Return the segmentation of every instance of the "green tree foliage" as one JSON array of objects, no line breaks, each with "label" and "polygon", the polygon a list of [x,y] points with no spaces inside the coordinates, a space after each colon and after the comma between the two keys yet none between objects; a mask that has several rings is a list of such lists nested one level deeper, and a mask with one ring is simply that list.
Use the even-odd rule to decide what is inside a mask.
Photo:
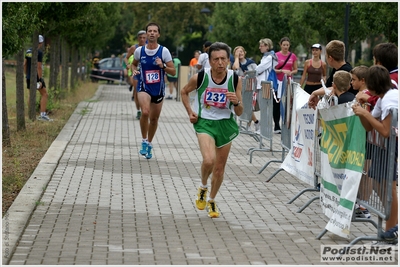
[{"label": "green tree foliage", "polygon": [[[138,30],[143,29],[149,21],[153,21],[161,25],[161,42],[174,51],[176,46],[183,46],[185,50],[189,49],[192,55],[194,48],[199,50],[206,39],[225,42],[233,48],[237,45],[243,45],[248,52],[248,56],[259,55],[258,40],[266,36],[274,42],[276,52],[280,49],[278,43],[282,37],[287,36],[291,39],[293,49],[299,44],[307,47],[316,42],[324,44],[333,39],[344,39],[345,12],[347,4],[350,8],[349,31],[349,47],[358,49],[359,43],[373,35],[382,35],[389,41],[397,43],[398,35],[398,2],[354,2],[350,3],[336,2],[284,2],[280,3],[266,2],[217,2],[213,3],[199,2],[128,2],[124,3],[82,2],[69,3],[63,2],[47,2],[43,3],[27,2],[7,2],[3,4],[3,56],[12,55],[20,49],[26,38],[31,38],[32,32],[38,28],[39,32],[49,36],[61,36],[67,40],[69,44],[106,51],[124,48],[125,44],[133,41],[128,35],[135,36]],[[207,8],[211,11],[208,15],[200,13],[203,8]],[[212,32],[207,31],[212,24]]]},{"label": "green tree foliage", "polygon": [[167,36],[175,40],[175,45],[179,45],[182,36],[188,33],[198,32],[199,31],[205,33],[208,29],[207,15],[201,13],[201,8],[208,8],[213,11],[214,3],[190,2],[144,2],[140,3],[130,3],[126,5],[133,11],[134,22],[133,25],[133,32],[137,31],[140,29],[144,29],[149,22],[157,22],[161,27],[161,34],[160,41],[164,41]]},{"label": "green tree foliage", "polygon": [[[144,29],[149,22],[155,22],[161,26],[161,34],[159,42],[170,49],[170,51],[174,51],[178,50],[179,57],[184,64],[188,64],[193,55],[194,50],[201,50],[202,46],[207,37],[209,23],[208,21],[214,9],[215,3],[189,2],[137,2],[135,3],[126,3],[124,8],[132,12],[133,23],[131,26],[130,35],[126,33],[126,39],[131,45],[136,43],[136,34],[139,30]],[[207,8],[212,12],[208,14],[200,12],[203,8]],[[182,52],[177,49],[177,46],[185,48]]]},{"label": "green tree foliage", "polygon": [[[352,14],[354,14],[355,29],[357,29],[354,33],[358,32],[361,39],[371,34],[377,35],[382,34],[386,37],[389,42],[398,43],[398,2],[363,2],[361,3],[352,3],[351,10]],[[356,27],[358,23],[359,27]]]},{"label": "green tree foliage", "polygon": [[[280,7],[280,12],[281,16],[290,18],[288,21],[288,26],[289,30],[288,35],[293,42],[300,43],[305,47],[309,47],[315,43],[320,43],[324,44],[328,37],[324,37],[320,35],[319,30],[321,28],[318,23],[314,22],[317,13],[312,9],[313,7],[307,3],[288,3],[282,3]],[[320,18],[325,18],[325,15],[321,15]],[[311,22],[314,25],[310,25]]]},{"label": "green tree foliage", "polygon": [[226,43],[233,48],[238,45],[244,46],[247,51],[248,56],[259,55],[259,40],[263,38],[268,38],[272,40],[274,44],[274,50],[278,52],[279,48],[278,43],[280,39],[288,34],[289,30],[287,17],[281,17],[279,13],[280,4],[269,2],[234,2],[230,3],[217,3],[211,20],[213,26],[213,30],[210,36],[212,41],[221,41]]},{"label": "green tree foliage", "polygon": [[291,39],[308,47],[314,43],[318,43],[325,44],[332,40],[337,39],[344,41],[346,4],[349,8],[349,22],[348,34],[349,48],[352,49],[362,41],[366,39],[372,34],[377,36],[382,34],[386,37],[388,41],[397,42],[398,34],[397,35],[398,25],[398,8],[397,3],[388,3],[376,2],[370,3],[364,2],[360,3],[329,3],[313,2],[311,3],[282,3],[280,11],[282,16],[291,17],[288,21]]},{"label": "green tree foliage", "polygon": [[2,48],[3,58],[14,55],[21,49],[22,49],[27,39],[30,38],[34,30],[38,29],[43,23],[38,15],[39,10],[46,4],[44,3],[38,3],[30,2],[32,3],[22,2],[6,2],[2,4],[2,40],[3,44]]}]

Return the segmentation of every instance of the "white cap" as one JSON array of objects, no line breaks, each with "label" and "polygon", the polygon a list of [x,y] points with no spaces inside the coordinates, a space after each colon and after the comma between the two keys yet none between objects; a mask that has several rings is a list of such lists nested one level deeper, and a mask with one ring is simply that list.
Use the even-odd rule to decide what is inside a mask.
[{"label": "white cap", "polygon": [[142,30],[141,30],[137,33],[137,37],[138,37],[143,34],[146,34],[146,31]]},{"label": "white cap", "polygon": [[44,41],[44,37],[41,35],[39,35],[39,43],[43,43]]},{"label": "white cap", "polygon": [[315,48],[320,49],[322,50],[322,46],[319,44],[314,44],[314,46],[313,44],[311,48]]}]

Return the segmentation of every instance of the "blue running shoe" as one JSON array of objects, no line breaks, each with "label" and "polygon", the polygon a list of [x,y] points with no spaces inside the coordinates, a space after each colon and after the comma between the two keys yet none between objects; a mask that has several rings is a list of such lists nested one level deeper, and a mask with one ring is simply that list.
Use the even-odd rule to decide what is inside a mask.
[{"label": "blue running shoe", "polygon": [[152,157],[152,147],[153,146],[149,145],[147,147],[147,153],[145,157],[148,159],[151,159]]},{"label": "blue running shoe", "polygon": [[142,143],[142,148],[139,153],[143,156],[146,156],[147,154],[148,147],[148,143],[144,141]]},{"label": "blue running shoe", "polygon": [[387,231],[383,233],[382,233],[381,237],[387,241],[393,241],[398,239],[398,225],[395,226]]}]

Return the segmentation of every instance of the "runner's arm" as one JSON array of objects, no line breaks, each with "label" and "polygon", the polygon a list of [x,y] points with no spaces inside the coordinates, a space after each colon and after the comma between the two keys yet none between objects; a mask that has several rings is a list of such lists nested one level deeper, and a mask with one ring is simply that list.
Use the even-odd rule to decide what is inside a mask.
[{"label": "runner's arm", "polygon": [[166,62],[166,68],[164,70],[166,73],[172,76],[175,76],[176,75],[176,71],[173,61],[168,61],[170,62]]},{"label": "runner's arm", "polygon": [[197,114],[193,112],[193,111],[190,104],[190,98],[189,94],[193,91],[197,89],[197,84],[198,74],[194,74],[189,80],[188,84],[185,85],[181,90],[181,100],[189,116],[190,122],[193,123],[197,122]]},{"label": "runner's arm", "polygon": [[130,65],[128,61],[130,56],[133,54],[134,54],[135,49],[136,49],[134,45],[132,46],[128,49],[128,51],[126,57],[124,59],[126,66],[127,66],[126,69],[129,69]]}]

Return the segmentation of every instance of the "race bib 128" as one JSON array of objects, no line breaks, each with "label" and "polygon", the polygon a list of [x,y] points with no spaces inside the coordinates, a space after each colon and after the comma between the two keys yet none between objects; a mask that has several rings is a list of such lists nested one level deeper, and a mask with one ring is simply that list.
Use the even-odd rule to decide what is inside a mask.
[{"label": "race bib 128", "polygon": [[145,72],[145,76],[146,82],[147,84],[158,83],[160,82],[160,71],[158,70],[148,70]]}]

